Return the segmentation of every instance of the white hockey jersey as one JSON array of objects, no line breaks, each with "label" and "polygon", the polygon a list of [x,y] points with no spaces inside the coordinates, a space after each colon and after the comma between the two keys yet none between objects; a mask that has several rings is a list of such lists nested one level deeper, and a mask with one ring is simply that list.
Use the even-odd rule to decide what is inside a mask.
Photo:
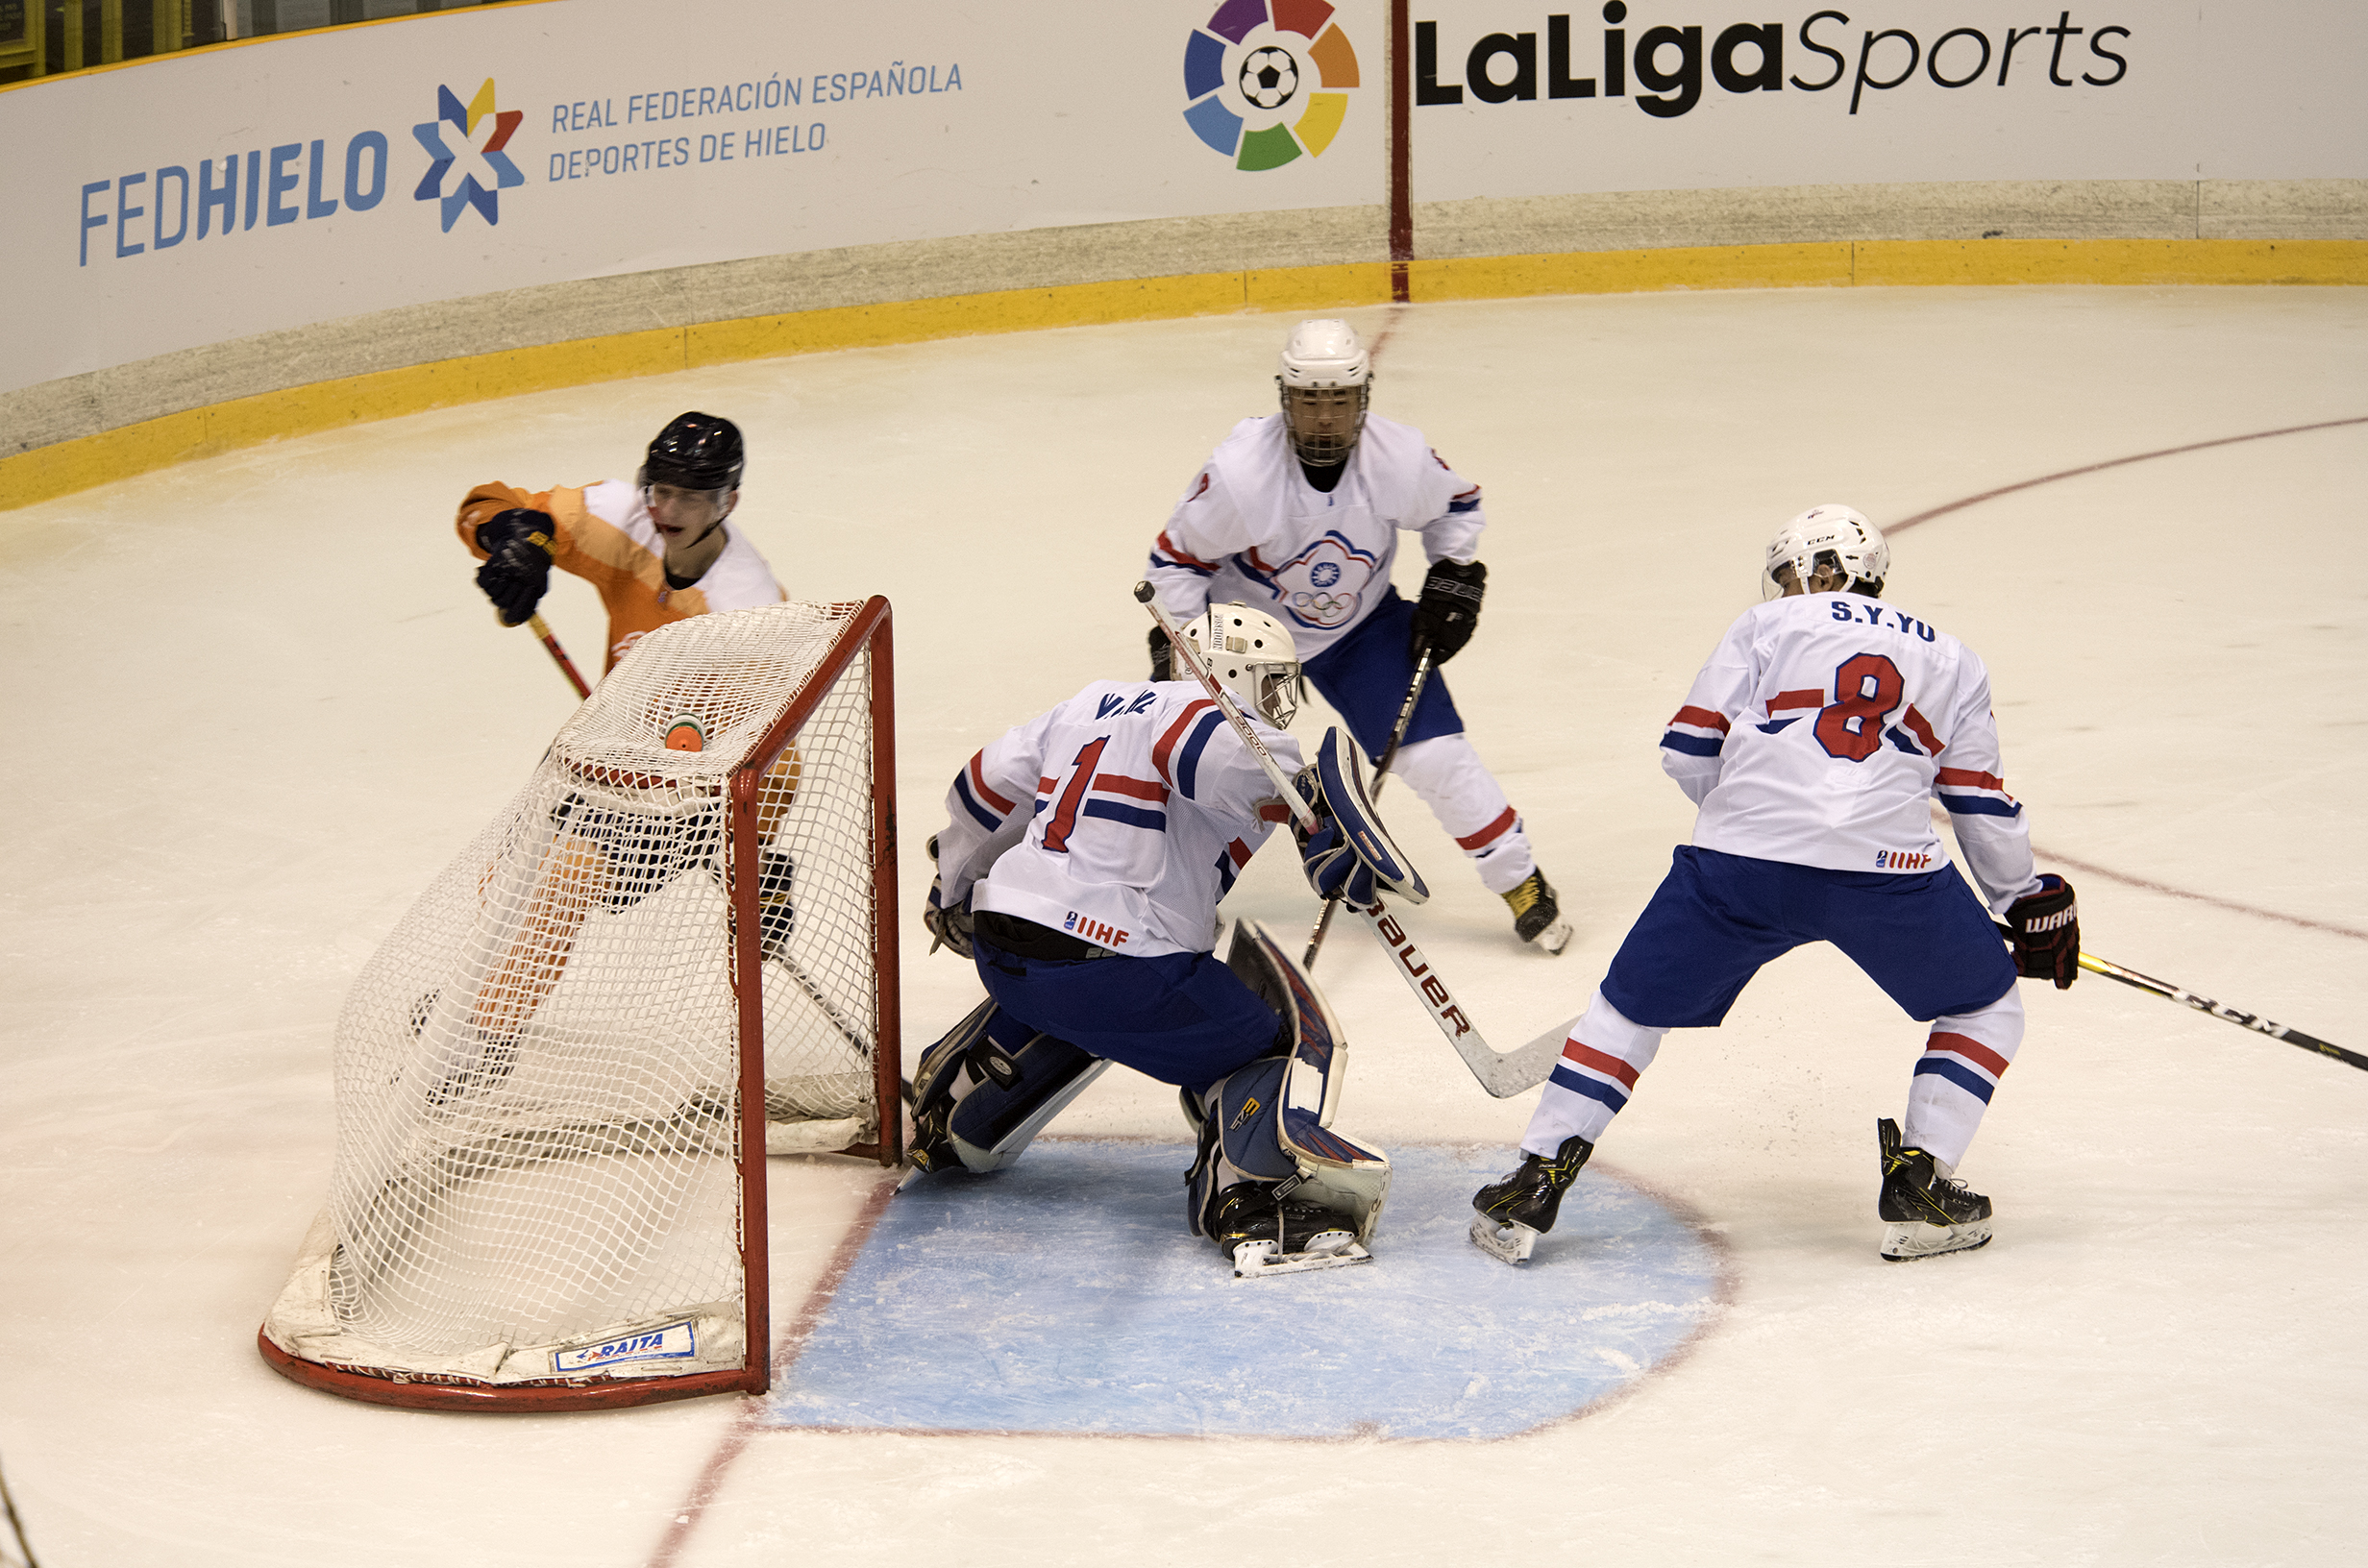
[{"label": "white hockey jersey", "polygon": [[1369,415],[1338,485],[1326,494],[1306,482],[1280,412],[1241,422],[1196,477],[1154,544],[1147,574],[1167,610],[1181,622],[1200,614],[1210,602],[1242,601],[1273,614],[1290,627],[1302,661],[1321,652],[1372,611],[1388,585],[1400,528],[1422,533],[1427,563],[1474,560],[1484,522],[1479,488],[1445,467],[1416,428]]},{"label": "white hockey jersey", "polygon": [[[937,838],[943,899],[950,905],[969,895],[974,910],[999,910],[1127,956],[1213,950],[1217,905],[1276,822],[1290,816],[1269,776],[1197,683],[1098,682],[987,746],[957,774],[946,799],[950,823]],[[1295,741],[1252,716],[1257,732],[1283,769],[1294,773],[1302,766]]]},{"label": "white hockey jersey", "polygon": [[1661,739],[1663,766],[1700,808],[1693,845],[1741,856],[1838,870],[1916,874],[1949,864],[1929,805],[1935,796],[1946,809],[1976,883],[1994,913],[2037,889],[2023,807],[2007,794],[1986,668],[1962,643],[1896,606],[1848,592],[1777,599],[1751,608],[1732,624]]}]

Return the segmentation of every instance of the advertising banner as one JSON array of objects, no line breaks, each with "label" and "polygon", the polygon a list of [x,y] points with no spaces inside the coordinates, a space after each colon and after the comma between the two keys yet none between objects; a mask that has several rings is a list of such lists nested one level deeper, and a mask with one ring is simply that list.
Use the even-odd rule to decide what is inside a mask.
[{"label": "advertising banner", "polygon": [[2353,74],[2368,51],[2368,8],[2331,0],[1848,0],[1744,6],[1726,0],[1616,0],[1586,6],[1542,0],[1415,0],[1413,37],[1412,187],[1417,201],[1647,190],[1895,183],[2359,178],[2368,174],[2368,115]]},{"label": "advertising banner", "polygon": [[256,42],[0,92],[0,145],[8,148],[0,262],[34,307],[16,314],[0,390],[275,329],[539,283],[829,248],[1079,224],[1381,203],[1386,186],[1382,6],[1305,0],[1111,6],[1054,0],[1016,9],[942,3],[846,10],[715,0],[659,8],[626,0],[557,0]]},{"label": "advertising banner", "polygon": [[[1383,0],[1187,0],[983,8],[932,0],[854,12],[718,0],[660,8],[620,0],[552,0],[262,40],[0,91],[1,263],[19,291],[0,391],[285,328],[533,285],[826,249],[1138,220],[1382,205],[1391,195],[1389,12]],[[2336,0],[2093,0],[2094,10],[2010,0],[1907,0],[1720,11],[1726,0],[1638,0],[1552,10],[1562,0],[1412,0],[1406,185],[1414,201],[1887,182],[2362,178],[2368,171],[2356,63],[2368,56],[2368,8]]]}]

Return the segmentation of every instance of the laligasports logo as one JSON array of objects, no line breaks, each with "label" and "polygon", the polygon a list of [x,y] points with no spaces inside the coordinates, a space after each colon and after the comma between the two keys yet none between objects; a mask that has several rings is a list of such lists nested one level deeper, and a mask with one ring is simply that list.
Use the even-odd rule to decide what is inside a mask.
[{"label": "laligasports logo", "polygon": [[1194,134],[1243,170],[1263,172],[1291,162],[1302,155],[1320,156],[1336,137],[1345,117],[1350,90],[1360,86],[1357,57],[1325,0],[1223,0],[1203,29],[1195,29],[1188,37],[1183,66],[1189,107],[1182,113]]},{"label": "laligasports logo", "polygon": [[[474,207],[488,225],[499,225],[498,190],[523,185],[524,176],[503,151],[522,120],[523,111],[495,110],[495,82],[488,77],[465,109],[448,86],[437,88],[438,118],[413,127],[413,135],[434,160],[413,194],[416,201],[439,200],[442,232],[449,233],[464,208]],[[449,124],[462,143],[457,156],[447,144],[441,128]],[[448,175],[466,159],[457,185],[446,192]],[[481,171],[492,179],[491,186],[478,177]]]}]

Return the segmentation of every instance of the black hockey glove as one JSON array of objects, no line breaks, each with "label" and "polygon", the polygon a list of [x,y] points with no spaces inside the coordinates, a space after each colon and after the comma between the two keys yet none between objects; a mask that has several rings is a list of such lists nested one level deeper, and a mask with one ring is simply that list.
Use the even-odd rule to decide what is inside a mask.
[{"label": "black hockey glove", "polygon": [[[966,900],[962,905],[949,908],[943,904],[942,873],[934,877],[922,917],[925,926],[933,935],[932,953],[941,945],[949,947],[967,960],[975,958],[973,935],[974,919]],[[934,866],[940,857],[938,836],[933,834],[925,843],[926,853]]]},{"label": "black hockey glove", "polygon": [[1461,563],[1444,559],[1431,566],[1413,614],[1409,657],[1418,658],[1421,646],[1428,643],[1434,665],[1444,664],[1468,642],[1476,626],[1484,594],[1487,569],[1481,562]]},{"label": "black hockey glove", "polygon": [[975,958],[973,935],[974,919],[966,904],[949,907],[943,903],[942,878],[934,879],[922,917],[925,926],[933,936],[931,952],[942,944],[967,960]]},{"label": "black hockey glove", "polygon": [[1172,679],[1172,656],[1171,640],[1164,627],[1154,625],[1149,629],[1148,642],[1150,661],[1150,680],[1154,682],[1166,682]]},{"label": "black hockey glove", "polygon": [[487,558],[480,567],[475,580],[499,611],[504,625],[519,625],[529,621],[546,591],[553,558],[553,519],[544,512],[510,508],[479,525],[476,533],[478,547],[487,551]]},{"label": "black hockey glove", "polygon": [[1318,828],[1312,832],[1295,822],[1295,831],[1306,877],[1314,891],[1326,899],[1344,898],[1359,908],[1374,902],[1375,885],[1373,874],[1347,841],[1337,821],[1327,811],[1316,768],[1304,768],[1294,780],[1302,797],[1312,806],[1318,818]]},{"label": "black hockey glove", "polygon": [[2050,872],[2041,876],[2042,891],[2022,897],[2010,906],[2007,919],[2018,972],[2024,977],[2052,979],[2057,990],[2069,989],[2077,976],[2080,947],[2077,905],[2071,884]]}]

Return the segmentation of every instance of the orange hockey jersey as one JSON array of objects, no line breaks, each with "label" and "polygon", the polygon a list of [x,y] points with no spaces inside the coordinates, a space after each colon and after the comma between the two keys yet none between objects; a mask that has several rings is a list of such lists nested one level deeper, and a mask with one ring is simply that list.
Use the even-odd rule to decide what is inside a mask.
[{"label": "orange hockey jersey", "polygon": [[703,614],[780,602],[788,598],[754,547],[727,523],[727,548],[695,585],[670,589],[664,569],[664,546],[635,485],[610,480],[580,488],[556,488],[534,495],[499,481],[481,484],[468,492],[457,513],[456,532],[475,558],[487,557],[475,539],[478,527],[504,510],[521,508],[545,512],[554,519],[555,566],[594,584],[610,618],[604,669],[613,667],[640,637],[667,624]]}]

